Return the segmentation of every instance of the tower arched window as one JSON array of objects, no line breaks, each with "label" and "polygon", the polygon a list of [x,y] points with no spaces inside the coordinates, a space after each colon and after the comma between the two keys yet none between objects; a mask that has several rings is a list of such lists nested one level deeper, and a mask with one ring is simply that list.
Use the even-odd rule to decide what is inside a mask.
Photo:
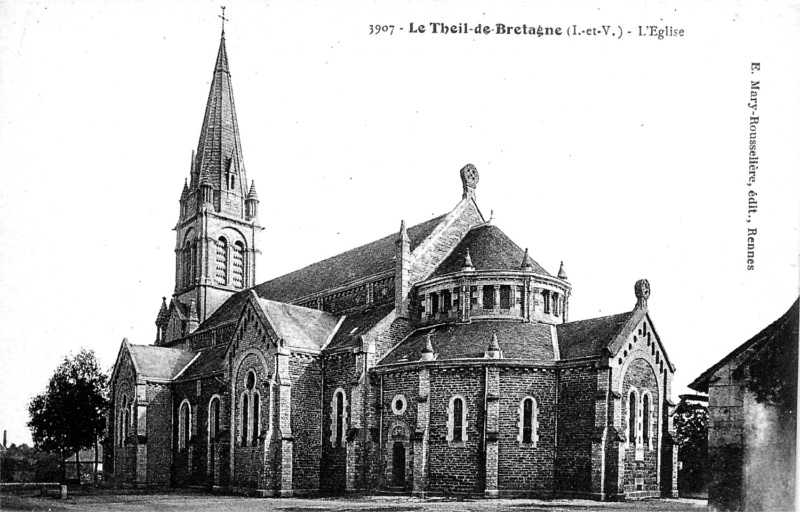
[{"label": "tower arched window", "polygon": [[228,285],[228,243],[225,237],[220,237],[216,242],[216,254],[215,258],[216,262],[215,280],[216,284],[223,285]]},{"label": "tower arched window", "polygon": [[245,251],[244,244],[240,241],[236,241],[232,247],[232,267],[231,271],[232,279],[232,283],[235,288],[245,288],[244,255]]}]

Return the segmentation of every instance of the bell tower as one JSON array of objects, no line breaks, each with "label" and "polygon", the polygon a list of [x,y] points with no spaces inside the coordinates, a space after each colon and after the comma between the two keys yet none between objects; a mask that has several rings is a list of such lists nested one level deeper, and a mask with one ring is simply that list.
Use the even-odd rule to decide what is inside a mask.
[{"label": "bell tower", "polygon": [[176,307],[185,317],[192,310],[201,324],[233,293],[255,285],[255,266],[257,251],[257,236],[262,229],[258,220],[258,198],[254,182],[247,181],[235,108],[223,28],[197,149],[192,152],[188,177],[181,192],[179,217],[176,227],[176,267],[173,301]]}]

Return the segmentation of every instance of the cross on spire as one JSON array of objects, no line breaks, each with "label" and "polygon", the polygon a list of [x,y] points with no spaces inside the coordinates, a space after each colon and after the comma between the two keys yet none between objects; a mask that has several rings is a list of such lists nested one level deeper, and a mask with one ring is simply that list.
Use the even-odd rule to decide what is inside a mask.
[{"label": "cross on spire", "polygon": [[218,17],[220,17],[222,21],[222,32],[224,35],[224,25],[225,21],[229,21],[225,16],[225,11],[226,7],[224,6],[220,6],[222,12],[220,16],[219,14]]}]

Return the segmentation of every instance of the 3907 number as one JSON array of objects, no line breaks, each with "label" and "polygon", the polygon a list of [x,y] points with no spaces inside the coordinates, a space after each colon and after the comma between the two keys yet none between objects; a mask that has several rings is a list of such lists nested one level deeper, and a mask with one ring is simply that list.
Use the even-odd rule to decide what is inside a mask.
[{"label": "3907 number", "polygon": [[369,25],[370,30],[369,35],[375,35],[383,33],[387,33],[392,36],[395,26],[393,25]]}]

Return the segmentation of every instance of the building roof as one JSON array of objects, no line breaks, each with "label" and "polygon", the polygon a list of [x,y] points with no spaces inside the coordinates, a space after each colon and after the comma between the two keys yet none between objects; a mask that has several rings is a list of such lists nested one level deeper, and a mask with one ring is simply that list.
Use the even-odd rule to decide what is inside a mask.
[{"label": "building roof", "polygon": [[[464,264],[464,259],[468,249],[474,270],[520,270],[525,252],[499,228],[491,224],[482,224],[472,228],[433,273],[431,277],[435,277],[460,271]],[[528,258],[533,272],[547,276],[551,275],[532,259]]]},{"label": "building roof", "polygon": [[613,341],[622,330],[635,312],[631,312],[565,323],[557,326],[559,348],[561,359],[572,359],[599,355],[604,347]]},{"label": "building roof", "polygon": [[318,350],[332,337],[341,319],[340,316],[323,311],[259,298],[258,302],[269,322],[279,338],[283,339],[286,345],[296,348]]},{"label": "building roof", "polygon": [[427,341],[427,335],[430,334],[435,360],[439,361],[478,358],[483,358],[487,348],[492,341],[492,336],[496,332],[501,352],[504,359],[525,359],[540,362],[550,362],[554,360],[551,325],[539,323],[527,323],[502,320],[493,321],[488,320],[464,324],[441,325],[417,330],[404,340],[380,362],[379,366],[398,363],[419,361]]},{"label": "building roof", "polygon": [[180,375],[177,375],[177,380],[183,381],[186,380],[194,380],[201,377],[221,373],[224,369],[224,359],[227,349],[227,344],[223,344],[200,351],[199,356],[190,363]]},{"label": "building roof", "polygon": [[394,309],[394,303],[392,303],[380,305],[362,312],[345,316],[342,324],[327,347],[328,350],[350,347],[360,344],[360,337],[371,329],[390,314]]},{"label": "building roof", "polygon": [[196,155],[191,174],[191,188],[195,189],[202,181],[208,181],[215,189],[221,186],[223,174],[230,170],[235,173],[239,173],[241,177],[240,181],[236,186],[241,196],[245,196],[247,183],[244,171],[243,158],[225,43],[224,32],[221,38],[208,98]]},{"label": "building roof", "polygon": [[[253,289],[260,298],[289,303],[306,296],[336,287],[394,269],[395,243],[398,233],[393,233],[373,242],[310,265],[303,268],[257,285]],[[201,329],[213,328],[237,318],[249,294],[249,290],[244,290],[233,295],[200,325]],[[446,215],[442,215],[407,229],[412,250],[428,237]]]},{"label": "building roof", "polygon": [[130,353],[137,371],[138,376],[146,378],[165,380],[171,380],[183,370],[196,356],[197,352],[165,347],[149,345],[138,345],[130,344]]},{"label": "building roof", "polygon": [[687,386],[697,391],[708,393],[709,386],[715,374],[722,368],[732,363],[737,367],[749,360],[751,356],[756,354],[764,347],[776,341],[788,339],[793,343],[797,343],[798,331],[798,316],[800,312],[800,297],[793,304],[783,315],[757,334],[741,345],[705,371],[691,383]]}]

